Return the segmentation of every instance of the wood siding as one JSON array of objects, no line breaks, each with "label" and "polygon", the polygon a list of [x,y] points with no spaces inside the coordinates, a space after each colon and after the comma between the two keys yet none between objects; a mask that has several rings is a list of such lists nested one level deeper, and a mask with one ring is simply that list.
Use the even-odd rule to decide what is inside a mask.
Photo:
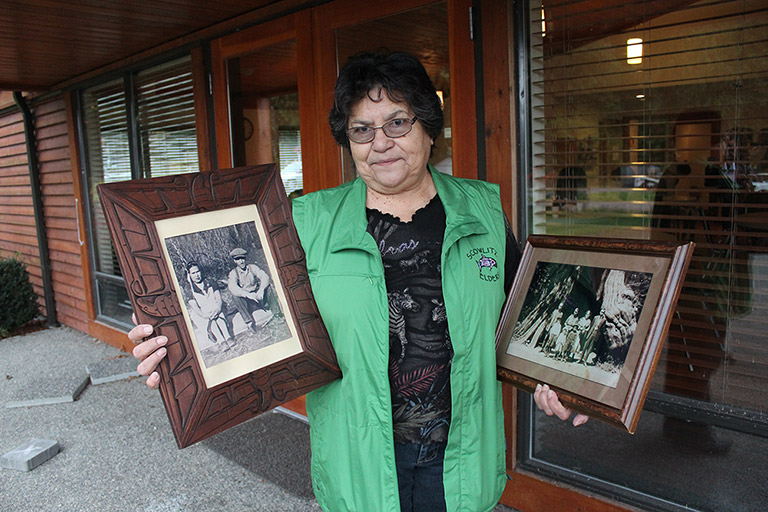
[{"label": "wood siding", "polygon": [[[30,105],[34,119],[46,231],[48,242],[56,312],[59,322],[82,331],[89,331],[85,306],[85,292],[75,205],[65,104],[62,97],[36,105]],[[18,110],[0,116],[0,216],[0,255],[6,257],[18,254],[26,264],[45,314],[43,283],[29,174],[27,152],[22,115]]]},{"label": "wood siding", "polygon": [[45,305],[42,299],[43,293],[41,273],[30,181],[22,112],[15,110],[0,117],[0,220],[0,258],[17,257],[26,264],[35,291],[41,299],[39,302],[45,314]]}]

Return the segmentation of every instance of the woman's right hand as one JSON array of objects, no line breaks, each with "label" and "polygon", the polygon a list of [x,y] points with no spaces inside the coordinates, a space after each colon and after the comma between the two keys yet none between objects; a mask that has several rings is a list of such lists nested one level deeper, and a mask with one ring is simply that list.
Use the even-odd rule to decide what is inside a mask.
[{"label": "woman's right hand", "polygon": [[[129,339],[136,345],[132,352],[133,356],[140,361],[137,367],[137,371],[142,375],[148,377],[146,381],[147,386],[154,389],[158,387],[160,382],[160,377],[156,370],[159,363],[167,353],[165,346],[168,339],[164,336],[149,337],[153,334],[153,326],[146,324],[141,324],[134,327],[128,334]],[[135,315],[132,320],[136,323]]]}]

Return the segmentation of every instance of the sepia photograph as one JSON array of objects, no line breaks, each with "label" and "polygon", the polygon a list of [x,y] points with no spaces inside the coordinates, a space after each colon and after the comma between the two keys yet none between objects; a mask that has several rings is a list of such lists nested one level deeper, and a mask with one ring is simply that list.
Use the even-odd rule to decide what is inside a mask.
[{"label": "sepia photograph", "polygon": [[278,278],[274,258],[262,226],[262,219],[255,205],[247,205],[216,212],[203,212],[178,218],[158,220],[155,224],[168,269],[172,269],[171,276],[178,301],[206,387],[210,388],[237,376],[245,374],[301,352],[301,346],[287,302],[285,291]]},{"label": "sepia photograph", "polygon": [[520,265],[507,298],[496,333],[497,372],[499,379],[532,393],[538,384],[546,384],[556,391],[564,405],[633,433],[671,321],[693,250],[693,244],[639,240],[533,235],[526,240]]},{"label": "sepia photograph", "polygon": [[506,351],[507,353],[615,388],[622,370],[653,275],[649,273],[546,262],[538,262],[536,269]]},{"label": "sepia photograph", "polygon": [[260,165],[100,184],[97,189],[136,322],[154,325],[156,334],[167,337],[167,354],[158,367],[160,393],[178,446],[182,449],[295,399],[341,376],[331,341],[314,302],[303,252],[292,220],[289,201],[276,164]]}]

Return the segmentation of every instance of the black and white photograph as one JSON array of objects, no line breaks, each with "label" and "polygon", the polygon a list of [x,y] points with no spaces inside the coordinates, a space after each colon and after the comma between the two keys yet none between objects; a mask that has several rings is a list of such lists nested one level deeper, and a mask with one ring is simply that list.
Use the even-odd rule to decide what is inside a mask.
[{"label": "black and white photograph", "polygon": [[508,354],[610,387],[615,388],[619,380],[653,276],[653,273],[539,261],[536,268],[506,350]]},{"label": "black and white photograph", "polygon": [[158,336],[164,336],[166,355],[157,367],[161,396],[179,449],[187,447],[293,400],[341,376],[332,345],[313,298],[304,255],[292,220],[290,205],[276,163],[99,184],[98,191],[136,323],[151,324]]},{"label": "black and white photograph", "polygon": [[180,290],[182,306],[186,311],[193,327],[192,334],[204,366],[210,368],[238,357],[275,344],[292,336],[275,289],[275,280],[270,271],[254,222],[245,222],[169,237],[164,240]]}]

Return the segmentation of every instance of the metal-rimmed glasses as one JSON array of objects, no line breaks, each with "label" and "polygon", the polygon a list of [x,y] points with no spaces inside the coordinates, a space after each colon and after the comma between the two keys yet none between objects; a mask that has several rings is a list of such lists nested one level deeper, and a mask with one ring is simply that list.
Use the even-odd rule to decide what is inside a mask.
[{"label": "metal-rimmed glasses", "polygon": [[412,126],[418,118],[415,115],[412,119],[404,118],[396,118],[389,121],[380,126],[354,126],[346,131],[350,141],[361,144],[367,143],[373,141],[375,137],[375,130],[380,129],[388,138],[397,138],[405,136],[412,130]]}]

